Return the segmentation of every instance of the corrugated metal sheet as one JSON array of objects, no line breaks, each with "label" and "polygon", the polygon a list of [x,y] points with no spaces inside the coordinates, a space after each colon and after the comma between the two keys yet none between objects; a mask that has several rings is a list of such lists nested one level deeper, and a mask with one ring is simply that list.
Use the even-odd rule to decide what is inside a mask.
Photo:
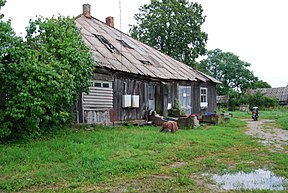
[{"label": "corrugated metal sheet", "polygon": [[[166,80],[186,80],[195,81],[199,80],[204,82],[209,81],[220,83],[220,82],[213,78],[205,75],[204,73],[200,73],[189,66],[174,59],[143,43],[119,31],[92,17],[91,19],[87,18],[81,15],[75,19],[76,24],[80,29],[85,42],[92,51],[93,56],[97,65],[111,69],[144,76]],[[94,35],[102,35],[110,44],[108,45],[103,45]],[[109,45],[119,51],[112,53],[109,49]],[[124,41],[130,47],[126,47],[120,40]]]},{"label": "corrugated metal sheet", "polygon": [[89,94],[83,94],[83,105],[84,111],[89,110],[103,110],[112,109],[113,107],[113,89],[111,88],[89,87]]}]

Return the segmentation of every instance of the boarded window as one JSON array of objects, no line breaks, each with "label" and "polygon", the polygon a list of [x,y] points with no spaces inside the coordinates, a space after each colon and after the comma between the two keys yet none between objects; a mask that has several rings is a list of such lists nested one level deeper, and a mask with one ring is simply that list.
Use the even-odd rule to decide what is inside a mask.
[{"label": "boarded window", "polygon": [[113,108],[113,95],[112,82],[106,81],[93,81],[92,87],[89,87],[89,94],[83,94],[83,103],[84,111],[95,110],[108,110],[112,108]]},{"label": "boarded window", "polygon": [[179,86],[178,91],[178,96],[180,109],[183,111],[185,111],[186,116],[187,115],[191,114],[191,86]]}]

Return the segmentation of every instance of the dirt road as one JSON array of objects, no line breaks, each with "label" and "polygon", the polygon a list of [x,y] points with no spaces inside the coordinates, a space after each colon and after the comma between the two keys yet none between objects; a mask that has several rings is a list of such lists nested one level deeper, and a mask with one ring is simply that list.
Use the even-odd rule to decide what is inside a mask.
[{"label": "dirt road", "polygon": [[273,120],[261,120],[255,121],[246,119],[245,121],[247,121],[248,125],[248,129],[245,134],[251,135],[255,137],[260,139],[260,142],[267,146],[271,151],[276,152],[280,151],[283,152],[288,152],[287,146],[288,144],[288,130],[279,129],[274,127]]}]

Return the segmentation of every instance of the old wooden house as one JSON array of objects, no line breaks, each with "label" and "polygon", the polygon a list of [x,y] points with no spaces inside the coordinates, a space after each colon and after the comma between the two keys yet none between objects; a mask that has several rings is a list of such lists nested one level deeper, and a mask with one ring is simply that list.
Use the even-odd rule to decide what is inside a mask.
[{"label": "old wooden house", "polygon": [[148,109],[156,110],[160,115],[167,115],[169,109],[174,105],[175,101],[179,101],[179,107],[187,114],[202,114],[216,111],[216,84],[221,82],[180,62],[139,41],[120,31],[114,28],[114,22],[113,17],[107,17],[105,23],[91,16],[89,3],[83,6],[83,13],[74,20],[81,31],[84,41],[91,50],[95,63],[95,76],[91,83],[90,93],[82,95],[78,108],[78,121],[88,123],[99,123],[108,124],[116,121],[139,120],[144,118]]}]

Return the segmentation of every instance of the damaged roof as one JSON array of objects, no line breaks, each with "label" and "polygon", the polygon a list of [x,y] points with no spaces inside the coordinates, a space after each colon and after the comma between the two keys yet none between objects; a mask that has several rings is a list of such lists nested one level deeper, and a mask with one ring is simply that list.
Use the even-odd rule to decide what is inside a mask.
[{"label": "damaged roof", "polygon": [[217,80],[203,73],[198,71],[187,65],[176,60],[169,56],[164,54],[157,50],[141,42],[95,18],[81,15],[75,19],[76,25],[81,31],[84,41],[89,48],[97,65],[103,67],[114,70],[155,78],[165,80],[178,80],[201,81],[205,82],[207,81],[211,81],[215,83],[222,83]]}]

